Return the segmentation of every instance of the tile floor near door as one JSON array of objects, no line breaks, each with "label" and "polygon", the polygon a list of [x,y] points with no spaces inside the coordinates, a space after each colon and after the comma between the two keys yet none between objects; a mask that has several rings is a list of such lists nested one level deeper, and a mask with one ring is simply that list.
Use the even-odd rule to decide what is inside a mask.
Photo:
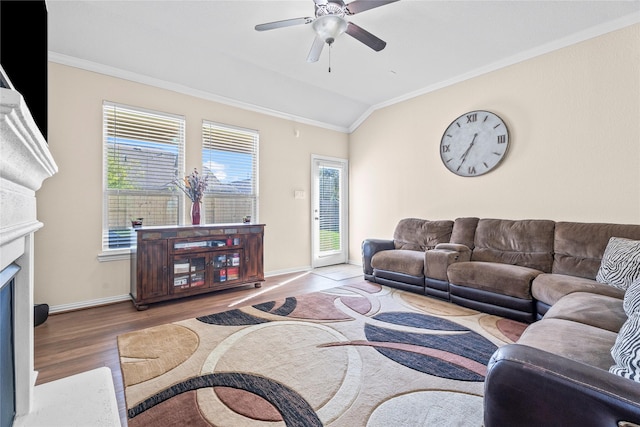
[{"label": "tile floor near door", "polygon": [[312,270],[312,273],[324,277],[338,281],[358,277],[363,275],[363,271],[361,266],[350,264],[338,264],[336,265],[316,268]]}]

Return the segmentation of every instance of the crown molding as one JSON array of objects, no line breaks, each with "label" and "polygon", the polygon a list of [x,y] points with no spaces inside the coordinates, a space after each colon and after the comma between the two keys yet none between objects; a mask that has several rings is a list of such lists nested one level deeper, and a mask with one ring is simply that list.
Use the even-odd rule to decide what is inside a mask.
[{"label": "crown molding", "polygon": [[73,67],[172,91],[241,109],[266,115],[286,120],[348,134],[352,133],[376,111],[474,78],[578,43],[636,24],[640,23],[640,11],[609,22],[592,27],[574,34],[517,54],[485,66],[403,95],[371,106],[348,127],[344,127],[289,114],[240,101],[159,79],[54,52],[49,51],[48,56],[49,61]]},{"label": "crown molding", "polygon": [[640,11],[616,20],[592,27],[588,29],[520,53],[488,65],[420,89],[375,105],[371,107],[354,122],[348,129],[348,133],[352,133],[372,114],[377,110],[403,102],[470,79],[549,53],[602,35],[640,23]]},{"label": "crown molding", "polygon": [[113,67],[98,63],[81,59],[51,51],[48,51],[48,60],[52,62],[126,80],[151,86],[199,98],[237,108],[286,120],[309,125],[343,133],[348,133],[348,128],[339,126],[285,113],[251,104],[214,94],[209,92],[198,90],[182,85]]}]

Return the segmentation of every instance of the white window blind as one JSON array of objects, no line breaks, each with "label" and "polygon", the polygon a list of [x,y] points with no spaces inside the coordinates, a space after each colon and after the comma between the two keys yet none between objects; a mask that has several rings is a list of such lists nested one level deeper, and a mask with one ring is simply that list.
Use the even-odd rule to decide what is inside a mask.
[{"label": "white window blind", "polygon": [[183,155],[185,139],[185,121],[183,117],[116,104],[109,102],[103,102],[104,191],[103,250],[129,247],[132,234],[131,221],[136,218],[143,218],[143,226],[164,225],[177,225],[179,221],[180,206],[184,199],[172,183],[179,176],[183,175],[184,165]]},{"label": "white window blind", "polygon": [[241,222],[245,216],[251,216],[252,222],[257,222],[258,200],[258,151],[259,135],[257,131],[244,129],[203,121],[202,132],[203,137],[202,158],[203,163],[202,170],[208,177],[208,186],[203,199],[204,218],[206,223],[234,223]]}]

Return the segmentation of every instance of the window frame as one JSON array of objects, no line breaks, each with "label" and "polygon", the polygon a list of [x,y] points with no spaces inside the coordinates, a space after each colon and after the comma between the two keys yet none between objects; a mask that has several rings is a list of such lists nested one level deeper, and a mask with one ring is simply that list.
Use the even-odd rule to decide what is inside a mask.
[{"label": "window frame", "polygon": [[[114,123],[110,122],[109,113],[121,111],[139,115],[150,120],[157,119],[169,122],[176,128],[177,142],[168,146],[177,147],[177,156],[173,180],[184,175],[185,165],[186,135],[186,120],[184,116],[140,107],[122,104],[105,100],[102,105],[102,123],[103,127],[102,142],[102,218],[101,241],[101,252],[98,256],[98,261],[107,261],[123,259],[129,259],[133,243],[127,247],[110,248],[109,227],[111,213],[109,203],[110,196],[119,192],[153,196],[161,194],[161,192],[147,189],[136,190],[132,189],[122,190],[113,190],[109,188],[109,138],[118,139],[117,130],[115,132],[108,127]],[[175,188],[177,200],[176,212],[177,224],[170,223],[156,225],[178,225],[184,222],[185,195]],[[141,138],[138,147],[153,150],[153,147],[145,146],[144,138]],[[136,236],[130,223],[125,227],[131,230],[130,237]],[[145,131],[154,130],[153,125],[148,128],[141,128]],[[154,144],[153,138],[147,139],[147,144]],[[142,119],[138,124],[145,126]],[[134,150],[137,144],[131,144]],[[154,170],[144,168],[140,170]]]}]

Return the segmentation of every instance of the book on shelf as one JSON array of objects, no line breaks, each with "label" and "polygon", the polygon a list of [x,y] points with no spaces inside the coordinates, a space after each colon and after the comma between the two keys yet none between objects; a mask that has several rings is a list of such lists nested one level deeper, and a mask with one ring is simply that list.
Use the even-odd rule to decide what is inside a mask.
[{"label": "book on shelf", "polygon": [[175,277],[174,280],[174,287],[183,287],[188,286],[188,276],[181,276],[179,277]]},{"label": "book on shelf", "polygon": [[223,269],[225,268],[218,270],[214,270],[214,282],[225,282],[227,279],[227,269]]},{"label": "book on shelf", "polygon": [[190,265],[187,261],[186,263],[174,263],[174,274],[187,273],[189,272]]},{"label": "book on shelf", "polygon": [[227,280],[235,280],[239,279],[239,268],[237,267],[229,267],[231,268],[227,268]]}]

